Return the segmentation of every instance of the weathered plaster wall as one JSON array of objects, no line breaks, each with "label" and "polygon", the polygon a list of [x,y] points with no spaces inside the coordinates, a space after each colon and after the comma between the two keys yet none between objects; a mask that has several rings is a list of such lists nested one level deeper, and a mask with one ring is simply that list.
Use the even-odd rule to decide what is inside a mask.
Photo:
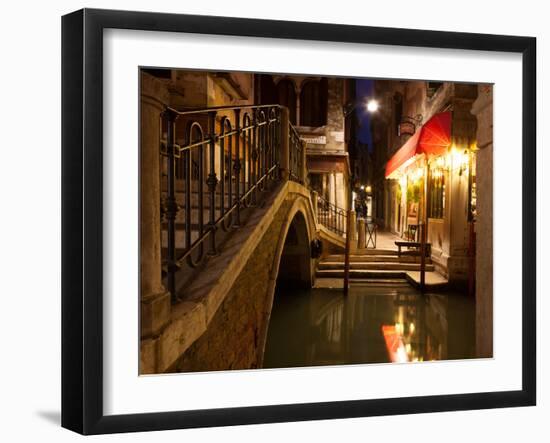
[{"label": "weathered plaster wall", "polygon": [[327,143],[325,149],[332,151],[345,151],[344,130],[344,123],[345,121],[343,108],[344,102],[344,80],[339,78],[328,78],[327,118],[326,133]]},{"label": "weathered plaster wall", "polygon": [[483,173],[477,174],[477,211],[476,234],[477,239],[476,256],[476,348],[478,357],[493,357],[493,351],[493,101],[491,85],[480,85],[478,97],[472,108],[472,112],[478,119],[477,140],[477,145],[479,149],[477,156],[477,170]]}]

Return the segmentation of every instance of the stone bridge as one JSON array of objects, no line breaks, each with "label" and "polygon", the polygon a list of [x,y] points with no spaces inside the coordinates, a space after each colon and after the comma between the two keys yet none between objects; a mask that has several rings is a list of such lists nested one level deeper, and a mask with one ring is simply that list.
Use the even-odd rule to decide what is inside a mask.
[{"label": "stone bridge", "polygon": [[[170,94],[162,82],[142,73],[141,83],[140,216],[140,374],[180,371],[255,368],[261,365],[275,289],[281,278],[295,285],[313,286],[317,259],[311,257],[311,240],[323,239],[327,252],[344,248],[344,238],[321,225],[317,216],[317,195],[305,186],[307,173],[304,146],[289,121],[288,110],[270,104],[268,108],[212,108],[180,114],[168,107]],[[177,254],[198,252],[206,257],[202,263],[185,266],[170,260],[179,247]],[[261,194],[257,203],[248,208],[235,229],[223,229],[227,220],[236,216],[257,194]],[[202,244],[192,250],[204,234],[216,237],[218,233],[220,245]],[[255,194],[243,195],[245,187]],[[194,161],[203,167],[191,168]],[[174,125],[179,116],[180,127]],[[213,217],[220,221],[212,225]]]},{"label": "stone bridge", "polygon": [[141,373],[148,373],[257,368],[262,366],[264,349],[276,285],[287,283],[309,287],[314,284],[316,259],[312,258],[310,244],[313,239],[321,238],[326,247],[340,248],[344,246],[343,238],[329,231],[317,222],[315,193],[299,183],[288,180],[279,184],[266,201],[264,206],[255,210],[242,227],[234,232],[225,245],[221,254],[210,259],[206,271],[198,274],[186,291],[188,295],[184,300],[171,306],[169,319],[157,336],[141,339]]}]

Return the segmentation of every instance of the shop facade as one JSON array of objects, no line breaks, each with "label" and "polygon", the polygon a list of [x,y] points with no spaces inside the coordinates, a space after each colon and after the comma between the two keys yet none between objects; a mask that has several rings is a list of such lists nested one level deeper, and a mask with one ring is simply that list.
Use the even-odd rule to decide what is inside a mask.
[{"label": "shop facade", "polygon": [[409,241],[421,241],[423,229],[426,233],[426,242],[430,244],[431,259],[437,270],[451,282],[473,285],[475,280],[476,182],[476,119],[470,112],[471,106],[477,95],[477,86],[460,84],[444,83],[433,85],[428,82],[387,82],[377,91],[390,100],[391,115],[381,127],[386,129],[385,140],[388,146],[384,173],[382,206],[383,222],[386,229]]}]

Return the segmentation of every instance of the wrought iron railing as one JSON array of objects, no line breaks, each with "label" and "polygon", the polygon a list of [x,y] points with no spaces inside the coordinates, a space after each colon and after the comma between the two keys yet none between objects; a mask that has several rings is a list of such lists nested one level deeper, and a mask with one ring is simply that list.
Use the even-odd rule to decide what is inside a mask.
[{"label": "wrought iron railing", "polygon": [[262,105],[212,108],[182,112],[168,107],[161,117],[164,134],[161,143],[161,221],[163,225],[163,267],[166,273],[166,284],[174,302],[177,300],[176,275],[183,266],[196,267],[208,256],[216,255],[219,251],[220,230],[227,232],[241,225],[241,211],[245,208],[257,205],[265,193],[273,184],[281,179],[282,136],[288,137],[288,160],[289,178],[303,183],[301,168],[303,164],[303,144],[290,124],[287,134],[283,129],[281,116],[284,109],[277,105]]},{"label": "wrought iron railing", "polygon": [[302,173],[303,167],[303,163],[304,159],[303,154],[304,147],[298,133],[295,128],[290,124],[289,137],[289,178],[294,181],[304,184],[304,178]]},{"label": "wrought iron railing", "polygon": [[318,195],[317,208],[317,214],[318,222],[325,226],[329,230],[341,236],[345,236],[347,229],[347,220],[348,214],[346,210],[331,203],[322,197]]}]

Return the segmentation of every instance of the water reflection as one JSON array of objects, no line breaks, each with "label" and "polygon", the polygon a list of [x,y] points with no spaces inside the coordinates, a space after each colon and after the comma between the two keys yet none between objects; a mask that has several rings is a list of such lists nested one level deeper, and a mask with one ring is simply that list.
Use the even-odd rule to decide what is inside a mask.
[{"label": "water reflection", "polygon": [[407,284],[388,287],[352,286],[348,297],[344,297],[341,291],[327,289],[297,290],[281,290],[276,294],[269,328],[263,367],[269,368],[324,365],[394,362],[411,362],[433,360],[475,358],[475,305],[473,299],[461,294],[429,294],[422,296]]}]

